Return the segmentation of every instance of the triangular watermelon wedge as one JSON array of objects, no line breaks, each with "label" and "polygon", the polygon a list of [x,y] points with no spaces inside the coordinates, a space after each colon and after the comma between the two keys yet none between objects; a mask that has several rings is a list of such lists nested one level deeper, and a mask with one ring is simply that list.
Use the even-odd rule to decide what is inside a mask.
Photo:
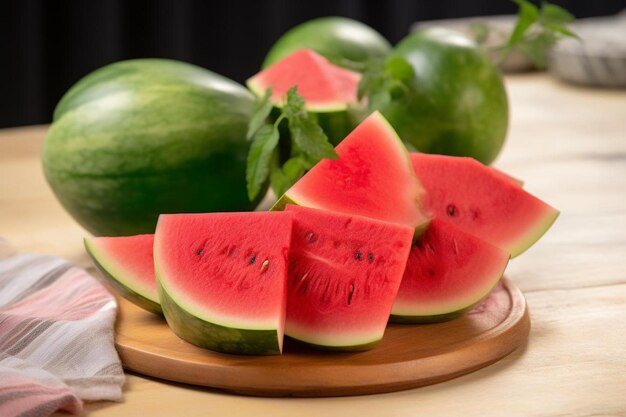
[{"label": "triangular watermelon wedge", "polygon": [[452,223],[461,229],[505,250],[515,257],[530,247],[549,229],[559,215],[559,211],[527,192],[515,181],[471,158],[419,153],[411,153],[410,157],[415,173],[426,191],[423,201],[424,210],[432,216]]},{"label": "triangular watermelon wedge", "polygon": [[284,332],[287,259],[291,241],[292,213],[245,212],[237,213],[170,214],[160,216],[155,234],[154,253],[155,269],[163,312],[169,326],[180,338],[201,347],[225,353],[270,355],[281,353]]},{"label": "triangular watermelon wedge", "polygon": [[483,299],[500,280],[509,260],[509,253],[461,230],[452,224],[438,219],[433,219],[428,228],[413,244],[399,290],[393,306],[391,320],[396,322],[421,323],[444,321],[457,317]]},{"label": "triangular watermelon wedge", "polygon": [[324,159],[317,164],[284,194],[271,210],[281,210],[289,203],[314,208],[349,214],[353,214],[406,225],[415,228],[422,228],[430,220],[421,210],[419,203],[423,195],[423,191],[412,169],[406,148],[391,126],[379,112],[373,112],[335,148],[339,158],[334,160]]},{"label": "triangular watermelon wedge", "polygon": [[331,350],[365,350],[373,347],[383,336],[392,306],[402,278],[414,233],[411,227],[358,216],[288,205],[286,209],[295,213],[289,261],[289,271],[287,300],[286,335],[311,345]]},{"label": "triangular watermelon wedge", "polygon": [[157,314],[162,314],[154,271],[153,248],[154,235],[149,234],[135,236],[117,237],[96,237],[84,239],[85,248],[97,267],[115,290],[130,301],[144,309]]},{"label": "triangular watermelon wedge", "polygon": [[309,49],[300,49],[247,80],[247,86],[258,96],[263,96],[267,88],[273,89],[270,100],[276,107],[282,107],[288,90],[293,86],[297,86],[298,92],[305,100],[305,108],[310,111],[318,113],[329,112],[335,112],[346,110],[349,104],[357,102],[357,89],[361,78],[360,74],[335,65],[322,56]]}]

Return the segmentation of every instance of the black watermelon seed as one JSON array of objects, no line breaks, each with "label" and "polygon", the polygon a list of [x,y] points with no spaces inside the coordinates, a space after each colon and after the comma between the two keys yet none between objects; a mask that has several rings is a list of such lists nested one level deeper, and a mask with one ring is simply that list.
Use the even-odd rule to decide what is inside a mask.
[{"label": "black watermelon seed", "polygon": [[203,248],[199,248],[198,250],[197,248],[196,254],[197,256],[201,256],[203,252]]},{"label": "black watermelon seed", "polygon": [[250,258],[249,262],[250,264],[254,264],[256,260],[256,255],[254,255]]},{"label": "black watermelon seed", "polygon": [[368,260],[371,264],[373,262],[375,257],[373,253],[371,252],[369,253],[368,254]]},{"label": "black watermelon seed", "polygon": [[457,207],[453,204],[449,204],[446,209],[447,213],[450,217],[455,217],[457,214]]},{"label": "black watermelon seed", "polygon": [[363,260],[362,259],[362,254],[361,252],[357,250],[354,255],[355,259],[359,261]]}]

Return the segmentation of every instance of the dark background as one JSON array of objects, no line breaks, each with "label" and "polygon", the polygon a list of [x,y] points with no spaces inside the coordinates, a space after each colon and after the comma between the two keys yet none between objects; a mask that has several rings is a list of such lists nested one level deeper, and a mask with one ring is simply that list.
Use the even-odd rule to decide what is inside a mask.
[{"label": "dark background", "polygon": [[[357,19],[377,29],[393,44],[405,36],[414,21],[471,16],[514,13],[518,9],[514,3],[504,0],[438,0],[434,1],[400,0],[379,1],[365,0],[221,0],[0,0],[0,127],[5,127],[50,122],[54,106],[69,87],[88,72],[114,61],[142,57],[163,57],[191,62],[242,82],[257,71],[266,53],[276,39],[290,27],[314,17],[336,15]],[[553,0],[579,17],[613,14],[626,6],[625,0]]]}]

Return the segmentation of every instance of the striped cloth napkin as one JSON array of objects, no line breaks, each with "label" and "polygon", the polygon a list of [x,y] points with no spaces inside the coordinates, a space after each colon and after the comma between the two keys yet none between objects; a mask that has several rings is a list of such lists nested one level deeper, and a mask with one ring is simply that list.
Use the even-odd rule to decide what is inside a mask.
[{"label": "striped cloth napkin", "polygon": [[12,254],[8,246],[0,238],[0,416],[47,416],[59,410],[77,414],[83,411],[83,400],[121,400],[124,376],[120,361],[113,343],[113,327],[117,305],[115,300],[99,282],[85,271],[60,258],[31,254]]}]

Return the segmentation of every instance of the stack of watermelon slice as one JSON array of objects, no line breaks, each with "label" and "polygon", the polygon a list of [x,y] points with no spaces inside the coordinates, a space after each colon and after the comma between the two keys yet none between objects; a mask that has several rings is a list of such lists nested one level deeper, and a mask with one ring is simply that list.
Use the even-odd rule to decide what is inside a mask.
[{"label": "stack of watermelon slice", "polygon": [[336,147],[339,159],[321,161],[281,197],[271,212],[187,214],[161,215],[152,246],[152,237],[97,237],[84,240],[88,251],[108,278],[126,290],[121,294],[152,312],[158,302],[172,331],[189,342],[216,351],[238,354],[281,354],[284,334],[307,344],[329,349],[363,350],[373,347],[383,336],[387,321],[418,323],[452,319],[483,299],[499,281],[509,260],[531,246],[553,223],[559,212],[525,191],[517,180],[468,158],[408,153],[394,131],[381,115],[374,112]]}]

